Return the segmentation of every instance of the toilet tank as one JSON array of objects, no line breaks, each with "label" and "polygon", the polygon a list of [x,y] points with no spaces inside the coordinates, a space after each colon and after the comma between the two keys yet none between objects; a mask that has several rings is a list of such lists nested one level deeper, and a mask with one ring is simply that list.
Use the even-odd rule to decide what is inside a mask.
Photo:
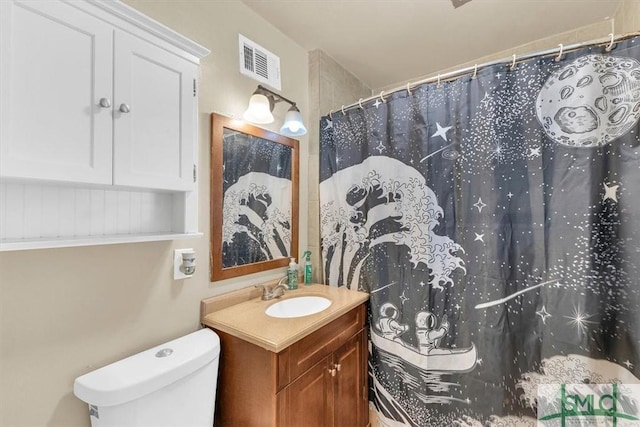
[{"label": "toilet tank", "polygon": [[151,426],[156,427],[209,427],[213,424],[220,345],[219,337],[209,329],[203,329],[121,360],[77,378],[74,384],[74,394],[80,399],[89,404],[91,423],[93,427]]}]

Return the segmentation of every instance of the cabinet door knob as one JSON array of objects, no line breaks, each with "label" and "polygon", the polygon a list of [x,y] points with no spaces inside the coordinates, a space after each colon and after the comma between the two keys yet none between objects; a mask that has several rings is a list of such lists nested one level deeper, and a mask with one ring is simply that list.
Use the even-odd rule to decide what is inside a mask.
[{"label": "cabinet door knob", "polygon": [[329,369],[329,371],[332,377],[335,377],[336,375],[336,369]]},{"label": "cabinet door knob", "polygon": [[130,106],[127,104],[124,103],[120,105],[119,110],[120,112],[125,113],[129,113],[130,111]]},{"label": "cabinet door knob", "polygon": [[339,372],[341,369],[341,364],[337,363],[339,364],[336,364],[334,365],[336,370]]},{"label": "cabinet door knob", "polygon": [[101,98],[99,102],[99,105],[103,108],[110,108],[111,106],[111,101],[107,98]]}]

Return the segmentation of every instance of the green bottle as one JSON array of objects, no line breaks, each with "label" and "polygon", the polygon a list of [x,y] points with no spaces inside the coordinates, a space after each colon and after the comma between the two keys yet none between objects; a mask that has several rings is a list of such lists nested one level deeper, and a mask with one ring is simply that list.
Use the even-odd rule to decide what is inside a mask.
[{"label": "green bottle", "polygon": [[305,285],[310,285],[312,282],[312,266],[310,258],[311,256],[311,251],[308,250],[304,252],[303,257],[305,257],[304,270],[304,281]]}]

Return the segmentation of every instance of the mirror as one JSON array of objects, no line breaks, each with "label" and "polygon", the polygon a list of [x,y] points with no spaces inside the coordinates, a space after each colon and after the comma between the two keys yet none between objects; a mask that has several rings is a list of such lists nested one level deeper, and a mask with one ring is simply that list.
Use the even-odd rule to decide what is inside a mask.
[{"label": "mirror", "polygon": [[299,164],[298,141],[243,122],[213,113],[211,119],[211,281],[219,280],[287,266],[291,257],[298,257],[298,220]]}]

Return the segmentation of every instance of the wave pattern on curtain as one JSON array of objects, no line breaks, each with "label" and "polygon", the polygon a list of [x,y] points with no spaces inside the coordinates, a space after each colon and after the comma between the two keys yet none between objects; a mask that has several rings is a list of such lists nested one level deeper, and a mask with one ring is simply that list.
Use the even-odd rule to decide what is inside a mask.
[{"label": "wave pattern on curtain", "polygon": [[610,53],[596,46],[569,53],[559,62],[544,56],[518,64],[513,71],[504,64],[481,69],[476,78],[464,77],[448,83],[424,85],[348,111],[321,118],[320,191],[323,268],[327,283],[370,292],[370,400],[378,412],[381,425],[444,426],[535,425],[537,384],[549,383],[640,383],[640,37],[620,41]]}]

